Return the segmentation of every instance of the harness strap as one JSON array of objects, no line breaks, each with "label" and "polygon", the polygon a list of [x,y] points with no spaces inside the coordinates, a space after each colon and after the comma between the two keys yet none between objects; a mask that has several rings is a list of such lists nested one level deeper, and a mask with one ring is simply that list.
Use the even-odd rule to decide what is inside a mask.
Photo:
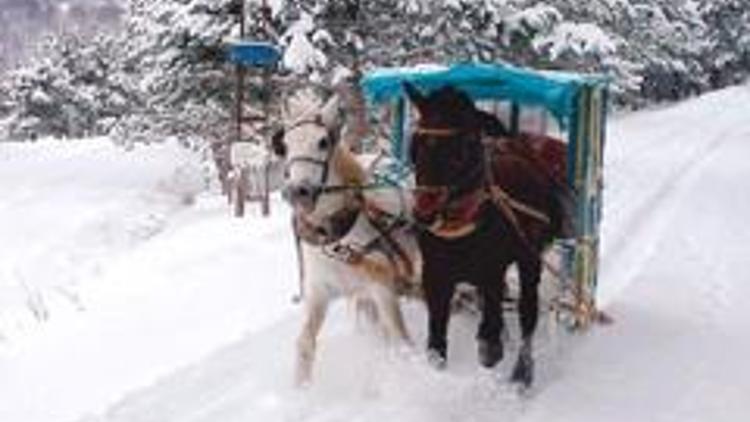
[{"label": "harness strap", "polygon": [[355,198],[353,203],[330,215],[324,218],[322,222],[317,225],[301,215],[295,217],[295,228],[300,238],[309,244],[317,246],[326,246],[334,243],[346,236],[355,224],[361,210],[361,200]]},{"label": "harness strap", "polygon": [[[391,214],[367,200],[359,192],[351,197],[349,205],[325,218],[323,224],[314,224],[301,216],[295,217],[293,223],[295,234],[301,247],[301,242],[320,247],[329,258],[337,260],[366,273],[370,279],[382,283],[393,282],[401,294],[411,294],[408,281],[415,275],[414,264],[402,245],[393,236],[393,231],[408,226],[408,221]],[[342,243],[341,240],[350,232],[362,212],[379,235],[363,246],[359,247],[354,244]],[[304,270],[300,267],[300,295],[304,294]],[[384,263],[370,255],[375,252],[381,252],[389,262]],[[304,265],[301,248],[299,252],[300,266]]]},{"label": "harness strap", "polygon": [[[365,211],[367,212],[370,222],[380,235],[380,237],[387,247],[388,255],[400,261],[403,266],[404,270],[406,276],[410,277],[414,275],[414,265],[402,245],[393,238],[392,234],[395,229],[406,226],[408,223],[389,213],[368,200],[365,204]],[[393,219],[389,225],[383,220],[387,218]]]},{"label": "harness strap", "polygon": [[413,132],[414,134],[431,136],[440,137],[452,137],[460,133],[458,129],[450,128],[433,128],[420,126],[414,129]]},{"label": "harness strap", "polygon": [[485,172],[491,198],[493,203],[496,207],[508,220],[523,244],[531,252],[535,250],[526,233],[521,226],[510,202],[513,199],[497,185],[492,168],[491,155],[485,151]]},{"label": "harness strap", "polygon": [[507,192],[491,181],[491,183],[488,187],[488,196],[494,203],[509,207],[516,211],[520,212],[545,224],[550,224],[551,222],[550,218],[545,214],[537,209],[515,199],[511,196]]},{"label": "harness strap", "polygon": [[[511,224],[524,246],[530,253],[535,251],[525,231],[522,229],[513,209],[523,212],[544,222],[550,225],[550,219],[544,214],[533,208],[514,199],[506,192],[496,185],[491,165],[489,153],[485,155],[487,179],[490,184],[490,192],[493,203],[503,214]],[[565,281],[565,277],[560,270],[548,262],[544,257],[540,257],[540,264],[561,282]]]},{"label": "harness strap", "polygon": [[302,246],[302,239],[300,235],[297,218],[292,217],[292,225],[295,243],[295,247],[298,263],[298,293],[292,297],[293,303],[299,303],[305,295],[305,289],[304,282],[305,278],[304,259],[304,254]]}]

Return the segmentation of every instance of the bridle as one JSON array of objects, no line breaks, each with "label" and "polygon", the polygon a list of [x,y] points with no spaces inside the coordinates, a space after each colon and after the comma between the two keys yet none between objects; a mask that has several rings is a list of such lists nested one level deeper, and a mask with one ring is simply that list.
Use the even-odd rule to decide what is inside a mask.
[{"label": "bridle", "polygon": [[[434,211],[435,215],[444,217],[464,199],[469,200],[474,196],[484,189],[484,164],[471,167],[470,171],[462,173],[460,178],[450,184],[438,185],[427,185],[417,186],[415,192],[436,193],[441,195],[442,201],[441,205]],[[465,133],[457,128],[438,128],[426,126],[419,123],[413,131],[413,135],[412,142],[417,142],[416,136],[428,136],[432,138],[437,138],[437,142],[442,142],[447,139],[452,139]],[[469,163],[461,163],[465,165]]]},{"label": "bridle", "polygon": [[338,140],[333,131],[328,128],[323,122],[321,117],[318,114],[315,118],[300,120],[285,130],[290,132],[303,126],[308,125],[313,125],[325,129],[329,143],[325,158],[320,158],[308,156],[297,156],[292,158],[285,163],[284,170],[284,174],[289,175],[292,165],[303,163],[321,167],[319,183],[302,183],[292,186],[285,187],[282,191],[282,196],[289,201],[301,198],[309,198],[309,209],[315,209],[319,199],[323,194],[332,192],[332,187],[327,186],[330,173],[331,162],[336,150]]}]

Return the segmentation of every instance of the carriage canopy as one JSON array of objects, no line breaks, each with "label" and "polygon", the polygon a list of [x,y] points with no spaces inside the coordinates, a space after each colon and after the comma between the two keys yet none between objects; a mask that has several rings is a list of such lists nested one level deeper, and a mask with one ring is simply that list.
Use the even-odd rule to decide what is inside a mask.
[{"label": "carriage canopy", "polygon": [[451,66],[427,65],[408,68],[397,68],[379,69],[371,72],[363,78],[362,85],[366,98],[374,105],[382,105],[403,97],[403,82],[408,81],[429,92],[447,85],[453,86],[463,91],[475,100],[511,101],[523,106],[542,106],[556,117],[561,126],[566,126],[578,112],[578,95],[583,87],[606,85],[609,79],[596,75],[583,75],[561,72],[527,70],[508,64],[485,64],[459,64]]},{"label": "carriage canopy", "polygon": [[[407,81],[428,93],[448,85],[463,91],[475,101],[511,102],[516,110],[525,107],[542,107],[557,120],[559,127],[567,132],[567,183],[575,198],[575,236],[573,243],[565,246],[564,254],[565,268],[572,283],[564,287],[571,297],[570,305],[575,311],[576,325],[585,325],[595,313],[595,295],[598,273],[600,225],[603,200],[603,158],[609,77],[524,69],[505,63],[494,64],[474,63],[448,66],[426,65],[407,68],[379,69],[366,74],[361,83],[364,94],[373,109],[383,106],[392,108],[393,128],[391,135],[391,152],[396,161],[393,180],[409,172],[407,163],[409,114],[406,110],[403,83]],[[510,123],[517,128],[517,112]]]}]

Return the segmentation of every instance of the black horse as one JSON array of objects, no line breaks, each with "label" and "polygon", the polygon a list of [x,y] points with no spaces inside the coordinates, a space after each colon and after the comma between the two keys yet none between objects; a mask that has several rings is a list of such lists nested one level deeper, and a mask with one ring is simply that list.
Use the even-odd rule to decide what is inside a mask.
[{"label": "black horse", "polygon": [[433,362],[443,367],[447,357],[447,328],[449,320],[451,299],[457,282],[469,282],[476,286],[482,302],[482,315],[477,334],[479,359],[482,366],[493,367],[503,358],[503,345],[501,335],[503,328],[502,304],[505,293],[504,276],[509,265],[516,263],[520,276],[520,298],[518,305],[523,342],[511,379],[526,386],[532,384],[534,367],[532,341],[537,324],[539,301],[538,294],[543,248],[560,232],[562,219],[557,184],[529,156],[504,147],[498,136],[508,135],[500,123],[478,109],[466,94],[452,87],[445,87],[426,97],[410,83],[405,83],[405,92],[418,111],[418,120],[412,135],[410,157],[416,173],[416,201],[413,214],[421,227],[417,238],[423,255],[423,284],[429,312],[428,352]]}]

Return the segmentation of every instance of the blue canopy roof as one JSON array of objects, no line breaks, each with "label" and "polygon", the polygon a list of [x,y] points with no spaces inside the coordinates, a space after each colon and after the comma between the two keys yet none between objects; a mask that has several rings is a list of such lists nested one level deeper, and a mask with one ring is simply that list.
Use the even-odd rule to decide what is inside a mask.
[{"label": "blue canopy roof", "polygon": [[404,95],[403,82],[407,80],[426,92],[431,92],[444,86],[451,85],[465,92],[475,100],[510,100],[523,105],[542,106],[546,108],[563,124],[567,123],[576,111],[576,100],[579,89],[585,85],[599,85],[607,83],[607,78],[600,76],[592,76],[558,72],[542,72],[523,69],[507,64],[459,64],[451,66],[426,65],[409,68],[380,69],[371,72],[364,77],[361,83],[366,97],[371,104],[378,105],[389,102]]}]

